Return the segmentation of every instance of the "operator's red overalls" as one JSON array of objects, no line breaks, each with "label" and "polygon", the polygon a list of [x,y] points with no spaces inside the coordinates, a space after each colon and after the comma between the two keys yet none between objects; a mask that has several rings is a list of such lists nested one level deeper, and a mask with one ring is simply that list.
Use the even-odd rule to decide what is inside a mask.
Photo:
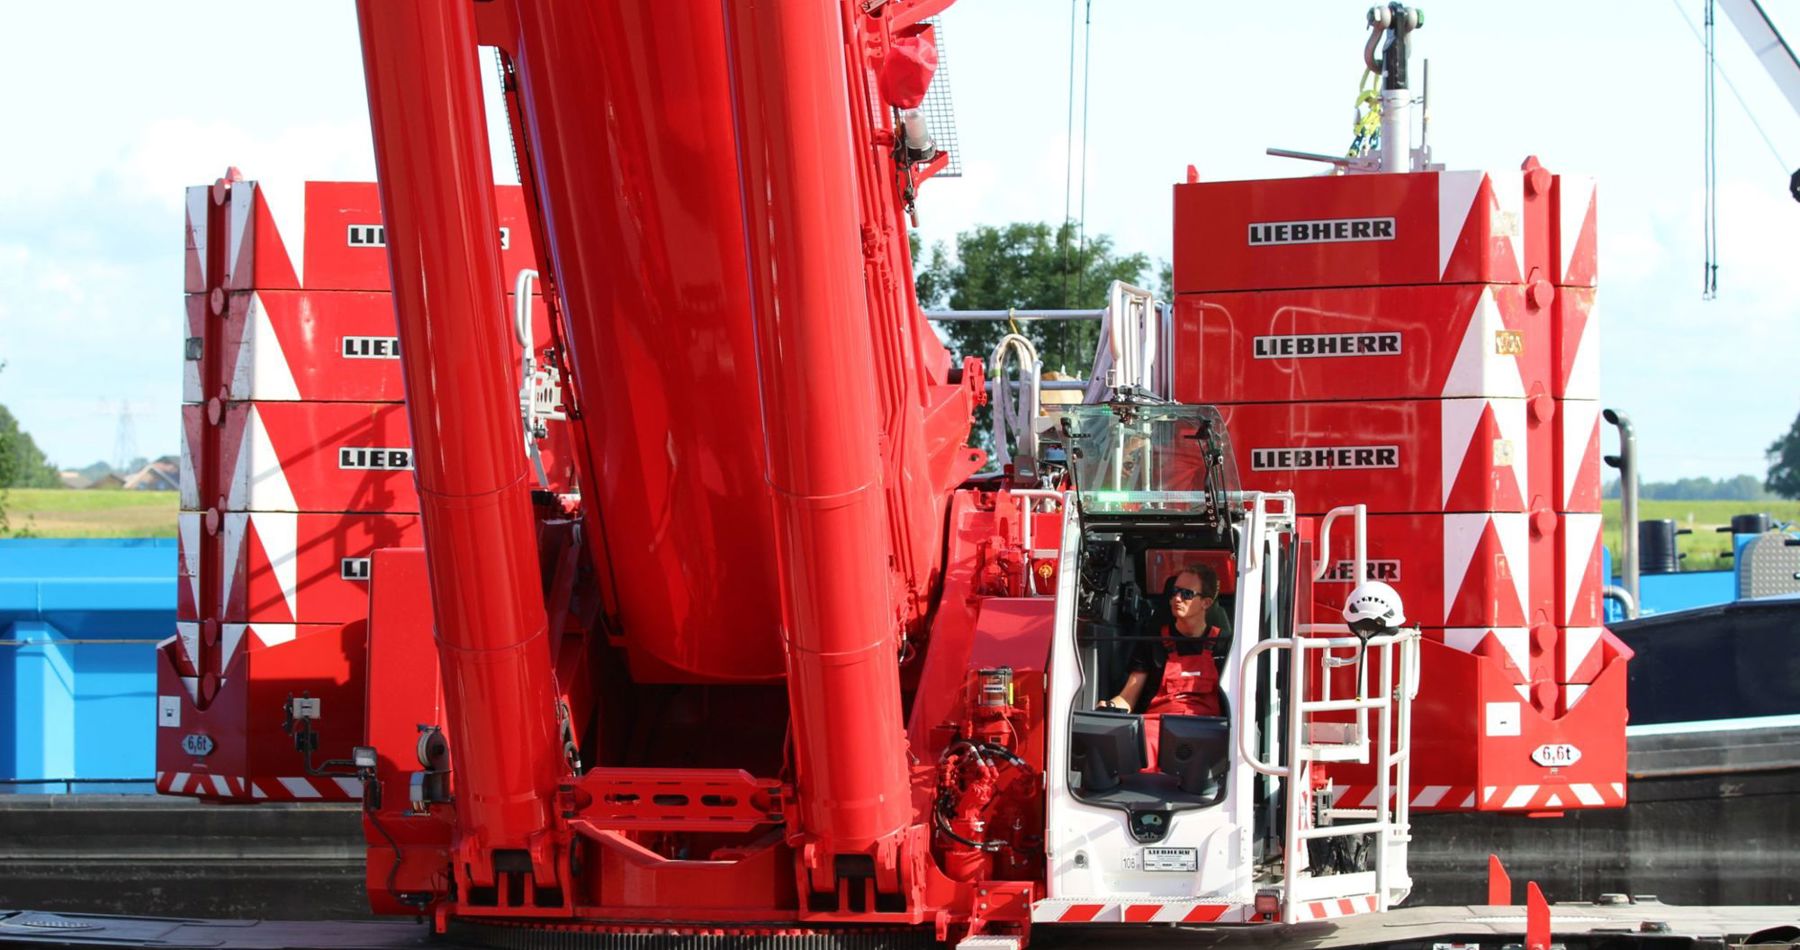
[{"label": "operator's red overalls", "polygon": [[1162,640],[1167,654],[1158,691],[1146,709],[1144,720],[1147,770],[1156,770],[1160,735],[1160,719],[1163,714],[1205,716],[1221,715],[1218,667],[1210,646],[1220,634],[1218,627],[1210,627],[1202,637],[1193,638],[1208,646],[1198,652],[1184,655],[1176,649],[1180,634],[1172,632]]}]

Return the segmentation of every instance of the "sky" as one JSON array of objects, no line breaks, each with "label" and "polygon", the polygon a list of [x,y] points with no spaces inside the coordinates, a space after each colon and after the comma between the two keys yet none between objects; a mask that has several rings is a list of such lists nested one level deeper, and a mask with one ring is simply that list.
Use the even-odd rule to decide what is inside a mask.
[{"label": "sky", "polygon": [[[370,179],[374,171],[353,5],[345,0],[173,3],[0,0],[10,35],[34,39],[9,47],[9,79],[0,90],[0,280],[0,398],[59,466],[177,452],[179,436],[183,190],[238,166],[249,179]],[[1764,473],[1763,451],[1800,414],[1800,206],[1787,195],[1788,176],[1800,163],[1800,120],[1720,13],[1718,62],[1749,109],[1721,81],[1718,92],[1719,297],[1701,301],[1702,49],[1687,21],[1700,23],[1701,0],[1580,0],[1554,5],[1446,0],[1427,4],[1413,60],[1430,59],[1433,158],[1451,168],[1515,168],[1531,153],[1553,170],[1599,179],[1603,402],[1633,416],[1646,480]],[[1069,136],[1071,4],[1057,0],[959,0],[942,22],[965,175],[926,183],[918,203],[924,240],[948,242],[973,224],[1061,218],[1067,195],[1093,233],[1158,260],[1170,257],[1170,188],[1192,163],[1207,180],[1315,174],[1315,166],[1264,155],[1266,146],[1335,153],[1346,145],[1362,50],[1365,3],[1330,0],[1230,4],[1196,0],[1093,0],[1085,150]],[[1800,40],[1800,0],[1761,0],[1791,43]],[[495,164],[510,179],[510,157]]]}]

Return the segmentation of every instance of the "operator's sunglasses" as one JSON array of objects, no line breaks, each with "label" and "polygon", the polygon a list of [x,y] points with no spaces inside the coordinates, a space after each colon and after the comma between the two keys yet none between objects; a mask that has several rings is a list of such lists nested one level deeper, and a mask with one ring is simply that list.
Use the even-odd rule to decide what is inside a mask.
[{"label": "operator's sunglasses", "polygon": [[1173,589],[1173,596],[1184,601],[1200,598],[1204,596],[1200,591],[1178,586]]}]

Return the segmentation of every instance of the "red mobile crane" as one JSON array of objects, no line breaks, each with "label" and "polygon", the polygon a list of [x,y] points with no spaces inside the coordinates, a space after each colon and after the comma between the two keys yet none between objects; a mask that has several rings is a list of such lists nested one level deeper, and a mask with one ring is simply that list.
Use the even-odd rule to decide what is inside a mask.
[{"label": "red mobile crane", "polygon": [[[1234,446],[1220,411],[1169,402],[1216,290],[1217,261],[1189,251],[1214,221],[1284,255],[1270,273],[1318,272],[1322,245],[1389,283],[1530,284],[1531,274],[1487,268],[1520,232],[1493,180],[1396,174],[1350,194],[1387,212],[1299,222],[1336,177],[1275,196],[1277,222],[1193,212],[1258,206],[1196,182],[1178,187],[1180,323],[1134,288],[1115,287],[1104,401],[1063,409],[1045,440],[993,478],[966,437],[986,387],[980,361],[952,362],[917,306],[905,234],[917,187],[945,164],[918,109],[935,64],[932,18],[948,0],[392,4],[358,4],[380,183],[380,225],[358,217],[343,186],[307,185],[307,227],[276,233],[266,190],[227,180],[190,201],[192,336],[242,307],[247,327],[279,308],[272,286],[321,289],[344,255],[384,248],[398,336],[344,335],[344,356],[394,356],[403,370],[410,449],[339,448],[338,465],[379,497],[321,500],[335,511],[417,508],[417,525],[370,530],[353,581],[368,583],[367,635],[308,636],[294,582],[276,583],[276,614],[232,608],[237,561],[277,533],[275,518],[230,512],[267,480],[230,476],[276,415],[238,403],[246,358],[190,345],[197,380],[188,435],[199,483],[183,543],[194,613],[166,651],[158,759],[171,792],[258,799],[282,787],[363,800],[375,909],[430,914],[438,924],[752,932],[881,925],[1022,942],[1032,922],[1293,922],[1385,910],[1405,897],[1410,807],[1503,807],[1488,794],[1416,796],[1414,740],[1453,762],[1490,739],[1555,751],[1582,729],[1586,772],[1564,751],[1532,767],[1597,796],[1506,802],[1515,811],[1621,803],[1623,656],[1608,655],[1583,718],[1515,682],[1446,637],[1501,620],[1452,612],[1460,591],[1439,579],[1436,631],[1347,629],[1320,587],[1374,577],[1367,513],[1350,499],[1308,500],[1294,470],[1399,468],[1412,447]],[[1102,710],[1180,570],[1195,561],[1214,567],[1237,634],[1218,650],[1223,715],[1145,717]],[[1525,333],[1492,305],[1468,331],[1440,341],[1424,320],[1402,353],[1476,388],[1429,394],[1479,398]],[[495,197],[477,70],[477,46],[499,47],[522,188]],[[1472,587],[1525,590],[1495,516],[1479,522],[1464,565]],[[1467,465],[1470,504],[1526,524],[1525,502],[1496,488],[1516,465],[1496,446]],[[366,682],[366,697],[319,697],[273,659],[283,648],[355,667],[336,684]],[[1412,697],[1434,698],[1420,667],[1454,671],[1454,691],[1415,732]],[[542,474],[520,450],[520,384],[529,420],[546,419]],[[1573,210],[1564,262],[1592,257],[1590,204]],[[294,754],[262,741],[276,700],[305,769],[271,764]],[[1405,469],[1388,477],[1399,512],[1438,492]],[[1429,460],[1447,512],[1464,477],[1448,451]],[[317,329],[352,302],[323,293],[301,320]],[[1395,168],[1420,168],[1396,125]],[[512,286],[517,328],[508,327],[508,271],[540,273]],[[1466,763],[1477,784],[1513,761]],[[1379,335],[1327,344],[1386,353]],[[213,735],[236,729],[239,749],[215,756]],[[1490,405],[1464,435],[1494,435]],[[1270,488],[1244,490],[1239,457]],[[1550,208],[1524,209],[1525,240]],[[284,478],[282,512],[306,502]],[[263,638],[257,619],[292,628]],[[542,371],[521,379],[520,351]]]}]

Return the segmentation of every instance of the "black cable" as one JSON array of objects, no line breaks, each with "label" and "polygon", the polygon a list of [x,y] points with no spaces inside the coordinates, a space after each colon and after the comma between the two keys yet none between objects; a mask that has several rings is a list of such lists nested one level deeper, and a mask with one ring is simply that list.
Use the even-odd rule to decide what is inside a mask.
[{"label": "black cable", "polygon": [[1006,841],[980,842],[964,837],[951,829],[948,820],[940,808],[934,808],[933,813],[938,829],[949,837],[958,842],[983,851],[993,852],[1008,846]]},{"label": "black cable", "polygon": [[[1788,173],[1791,167],[1778,150],[1772,139],[1764,129],[1737,88],[1726,70],[1715,62],[1719,75],[1742,109],[1745,115],[1762,139],[1784,174]],[[1705,41],[1698,28],[1681,5],[1681,0],[1671,0],[1696,40],[1704,46]]]},{"label": "black cable", "polygon": [[1070,244],[1066,239],[1066,230],[1070,224],[1073,192],[1075,77],[1076,21],[1077,0],[1071,0],[1071,8],[1067,108],[1067,123],[1065,149],[1065,202],[1064,215],[1057,229],[1057,239],[1062,246],[1064,269],[1062,276],[1062,305],[1065,309],[1071,306],[1069,297],[1070,253]]},{"label": "black cable", "polygon": [[1714,0],[1705,0],[1704,11],[1704,133],[1703,138],[1704,164],[1704,245],[1703,300],[1714,300],[1717,295],[1717,194],[1716,127],[1717,121],[1716,98],[1716,37]]}]

